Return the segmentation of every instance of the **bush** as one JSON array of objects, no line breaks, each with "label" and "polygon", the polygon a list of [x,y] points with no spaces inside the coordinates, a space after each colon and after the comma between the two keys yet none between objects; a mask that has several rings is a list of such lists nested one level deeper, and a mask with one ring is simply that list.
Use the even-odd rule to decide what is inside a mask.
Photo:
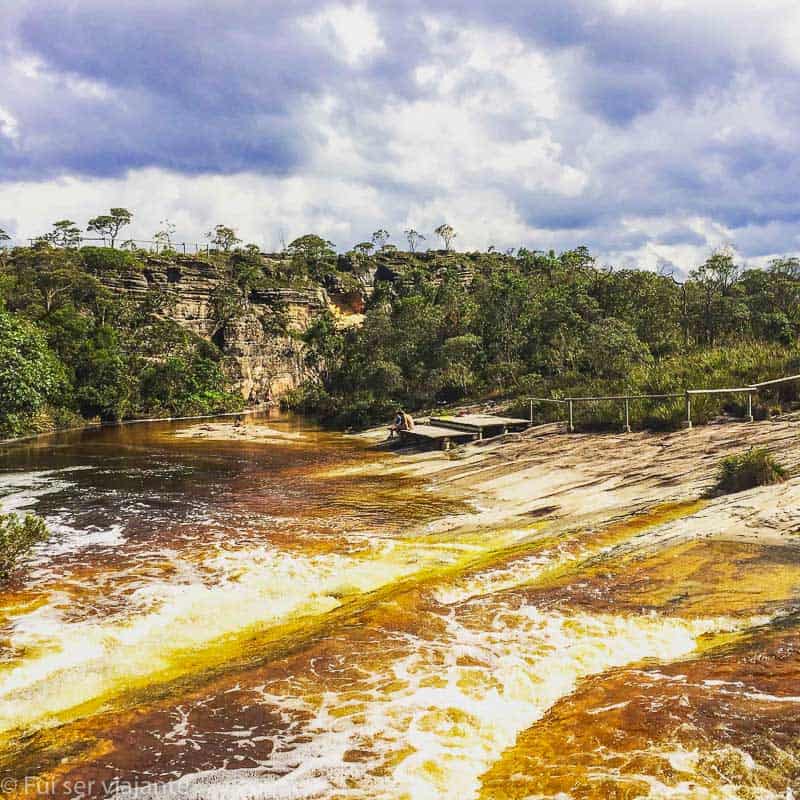
[{"label": "bush", "polygon": [[782,482],[786,479],[786,470],[774,460],[767,450],[763,448],[752,448],[746,452],[729,456],[723,459],[720,465],[715,493],[720,494],[733,493],[764,485],[770,485]]},{"label": "bush", "polygon": [[49,533],[43,520],[35,515],[29,514],[22,518],[15,514],[0,515],[0,580],[6,580],[17,563],[19,559],[35,545],[46,540]]},{"label": "bush", "polygon": [[120,275],[129,272],[140,272],[143,268],[142,262],[131,253],[124,250],[114,249],[107,247],[96,247],[90,246],[82,248],[80,252],[85,268],[91,273],[97,275]]}]

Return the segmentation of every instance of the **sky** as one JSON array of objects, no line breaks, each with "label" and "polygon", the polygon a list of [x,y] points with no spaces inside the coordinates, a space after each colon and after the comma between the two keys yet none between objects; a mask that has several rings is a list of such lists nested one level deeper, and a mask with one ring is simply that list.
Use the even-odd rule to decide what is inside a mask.
[{"label": "sky", "polygon": [[244,240],[272,250],[307,232],[323,235],[344,251],[382,227],[401,248],[408,227],[424,233],[428,247],[440,246],[432,230],[444,222],[457,230],[456,249],[566,249],[586,244],[604,264],[687,271],[721,246],[731,246],[751,265],[800,250],[800,5],[794,0],[491,0],[359,0],[355,2],[240,0],[4,0],[0,46],[0,226],[20,242],[47,231],[54,220],[69,218],[84,226],[89,218],[117,205],[135,212],[130,235],[146,240],[169,218],[180,241],[200,242],[215,223],[233,225]]}]

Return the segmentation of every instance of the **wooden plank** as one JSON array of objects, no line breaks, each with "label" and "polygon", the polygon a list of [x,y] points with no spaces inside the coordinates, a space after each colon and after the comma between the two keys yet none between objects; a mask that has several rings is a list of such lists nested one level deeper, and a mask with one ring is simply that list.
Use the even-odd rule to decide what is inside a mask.
[{"label": "wooden plank", "polygon": [[454,430],[432,425],[420,424],[416,424],[412,430],[399,430],[401,436],[435,439],[449,438],[454,435]]},{"label": "wooden plank", "polygon": [[463,431],[432,425],[416,424],[413,430],[399,430],[401,441],[412,441],[432,443],[436,444],[443,450],[449,450],[452,442],[468,442],[478,438],[480,434],[472,431]]},{"label": "wooden plank", "polygon": [[482,434],[485,430],[496,428],[506,429],[510,427],[517,428],[526,428],[530,426],[530,421],[522,418],[501,417],[487,414],[438,417],[432,417],[430,421],[432,425],[438,425],[464,431],[474,431]]}]

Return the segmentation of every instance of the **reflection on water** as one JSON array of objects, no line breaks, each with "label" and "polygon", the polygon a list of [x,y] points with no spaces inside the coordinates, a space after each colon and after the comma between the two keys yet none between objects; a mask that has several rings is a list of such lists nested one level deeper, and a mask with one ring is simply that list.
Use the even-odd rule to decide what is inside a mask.
[{"label": "reflection on water", "polygon": [[468,506],[408,479],[363,470],[377,457],[356,441],[320,432],[290,417],[267,422],[278,434],[257,443],[174,437],[175,424],[145,424],[55,437],[0,452],[0,495],[4,507],[45,514],[55,536],[34,554],[29,571],[0,594],[0,771],[17,782],[3,786],[17,796],[36,796],[35,776],[48,794],[106,796],[402,798],[661,797],[781,797],[800,778],[796,638],[793,611],[800,570],[792,553],[750,545],[682,544],[643,554],[626,546],[638,533],[695,511],[696,505],[670,506],[599,532],[556,530],[540,520],[518,528],[442,533],[431,522]]}]

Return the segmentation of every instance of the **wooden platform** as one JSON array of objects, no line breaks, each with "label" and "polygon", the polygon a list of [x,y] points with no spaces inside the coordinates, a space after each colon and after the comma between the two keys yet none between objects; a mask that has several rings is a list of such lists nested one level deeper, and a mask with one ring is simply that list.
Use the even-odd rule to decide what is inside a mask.
[{"label": "wooden platform", "polygon": [[479,438],[479,434],[473,430],[461,430],[450,427],[428,424],[421,424],[417,423],[412,430],[403,430],[399,431],[401,442],[414,442],[435,445],[444,450],[448,450],[453,443],[465,443]]},{"label": "wooden platform", "polygon": [[526,419],[495,416],[490,414],[473,414],[469,415],[432,417],[430,421],[431,426],[454,429],[453,430],[476,433],[479,440],[488,436],[499,435],[511,431],[518,431],[527,429],[530,425],[530,421]]}]

